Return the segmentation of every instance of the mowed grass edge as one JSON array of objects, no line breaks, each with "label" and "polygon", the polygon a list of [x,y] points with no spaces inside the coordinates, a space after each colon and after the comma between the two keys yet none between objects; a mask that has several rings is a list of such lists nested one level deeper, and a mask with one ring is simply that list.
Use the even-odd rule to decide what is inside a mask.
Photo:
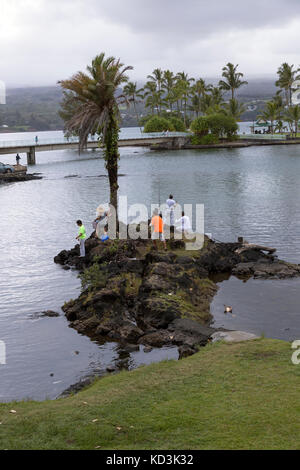
[{"label": "mowed grass edge", "polygon": [[[121,450],[158,449],[295,449],[299,448],[300,402],[299,398],[300,366],[293,365],[291,361],[292,352],[290,343],[276,340],[261,339],[253,341],[233,344],[219,343],[208,345],[193,356],[180,361],[167,361],[100,379],[88,388],[76,395],[53,401],[0,404],[0,449],[117,449]],[[9,412],[15,410],[15,415]]]}]

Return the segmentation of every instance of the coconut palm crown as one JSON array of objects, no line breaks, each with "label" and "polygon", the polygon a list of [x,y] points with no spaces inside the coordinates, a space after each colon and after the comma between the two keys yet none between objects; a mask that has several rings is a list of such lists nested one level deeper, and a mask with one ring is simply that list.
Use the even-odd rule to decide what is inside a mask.
[{"label": "coconut palm crown", "polygon": [[248,82],[243,80],[242,81],[243,75],[243,73],[239,72],[237,72],[238,65],[235,65],[231,63],[228,63],[224,68],[223,66],[223,71],[222,76],[226,79],[224,80],[220,80],[219,84],[220,88],[224,90],[225,91],[231,91],[231,99],[233,99],[236,97],[234,95],[236,90],[242,86],[248,84]]},{"label": "coconut palm crown", "polygon": [[119,60],[112,57],[105,57],[104,52],[94,58],[91,65],[87,67],[87,73],[78,72],[69,79],[58,82],[65,91],[63,100],[61,114],[65,122],[65,130],[72,134],[76,133],[79,137],[79,150],[81,151],[85,146],[89,135],[97,133],[102,136],[103,143],[105,152],[104,152],[110,185],[110,203],[117,209],[118,173],[118,162],[119,156],[118,147],[119,125],[120,114],[119,113],[119,106],[123,103],[127,103],[126,97],[119,92],[121,86],[128,81],[127,71],[132,70],[132,66],[124,66]]}]

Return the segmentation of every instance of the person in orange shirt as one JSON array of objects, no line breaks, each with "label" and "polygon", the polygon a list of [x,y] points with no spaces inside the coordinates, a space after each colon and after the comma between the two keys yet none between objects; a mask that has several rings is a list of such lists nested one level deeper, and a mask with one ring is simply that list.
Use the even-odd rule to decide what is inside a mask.
[{"label": "person in orange shirt", "polygon": [[162,214],[159,214],[157,209],[155,209],[151,222],[151,226],[153,227],[152,231],[152,235],[151,237],[153,241],[154,246],[157,250],[157,240],[163,241],[164,245],[164,249],[167,250],[166,239],[165,241],[164,232],[164,223],[162,218]]}]

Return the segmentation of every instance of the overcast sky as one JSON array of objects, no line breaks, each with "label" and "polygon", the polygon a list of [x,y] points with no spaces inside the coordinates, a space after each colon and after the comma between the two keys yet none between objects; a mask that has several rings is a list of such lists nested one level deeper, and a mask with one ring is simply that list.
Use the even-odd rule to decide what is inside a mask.
[{"label": "overcast sky", "polygon": [[8,87],[22,85],[52,85],[79,70],[83,70],[95,55],[103,51],[120,58],[126,64],[135,67],[130,77],[135,80],[141,80],[155,68],[159,67],[177,72],[184,70],[195,77],[219,77],[222,67],[229,61],[239,64],[246,77],[275,74],[278,67],[284,60],[299,66],[300,60],[299,48],[300,30],[300,0],[294,0],[192,0],[0,0],[0,80],[4,80]]}]

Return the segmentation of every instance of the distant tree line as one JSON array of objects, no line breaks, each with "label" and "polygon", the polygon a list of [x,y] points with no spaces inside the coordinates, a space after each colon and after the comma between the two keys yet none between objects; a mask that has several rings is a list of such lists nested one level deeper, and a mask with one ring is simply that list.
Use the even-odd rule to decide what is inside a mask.
[{"label": "distant tree line", "polygon": [[298,104],[294,104],[292,98],[293,94],[297,89],[295,82],[300,79],[300,74],[299,76],[300,69],[294,68],[294,65],[291,65],[285,62],[278,68],[277,72],[278,78],[275,84],[279,89],[273,99],[267,102],[264,110],[258,117],[259,119],[270,122],[271,133],[282,132],[285,130],[285,123],[287,123],[290,132],[293,136],[297,136],[300,122],[300,107]]},{"label": "distant tree line", "polygon": [[[160,128],[163,121],[159,120],[153,120],[154,115],[169,120],[168,130],[182,130],[190,125],[193,119],[200,116],[221,113],[238,120],[246,108],[236,98],[236,91],[243,85],[248,84],[243,79],[243,74],[237,71],[238,65],[228,64],[222,69],[222,79],[216,87],[207,82],[202,78],[195,79],[184,72],[174,73],[169,70],[155,69],[147,78],[148,80],[143,88],[138,89],[137,83],[129,82],[124,88],[124,93],[136,109],[137,104],[143,102],[149,114],[140,119],[140,125],[145,125],[147,121],[151,120],[150,128],[153,129],[155,121]],[[225,92],[230,93],[230,99],[225,102],[224,97]],[[178,119],[184,123],[179,124]],[[177,119],[176,123],[173,119]]]}]

